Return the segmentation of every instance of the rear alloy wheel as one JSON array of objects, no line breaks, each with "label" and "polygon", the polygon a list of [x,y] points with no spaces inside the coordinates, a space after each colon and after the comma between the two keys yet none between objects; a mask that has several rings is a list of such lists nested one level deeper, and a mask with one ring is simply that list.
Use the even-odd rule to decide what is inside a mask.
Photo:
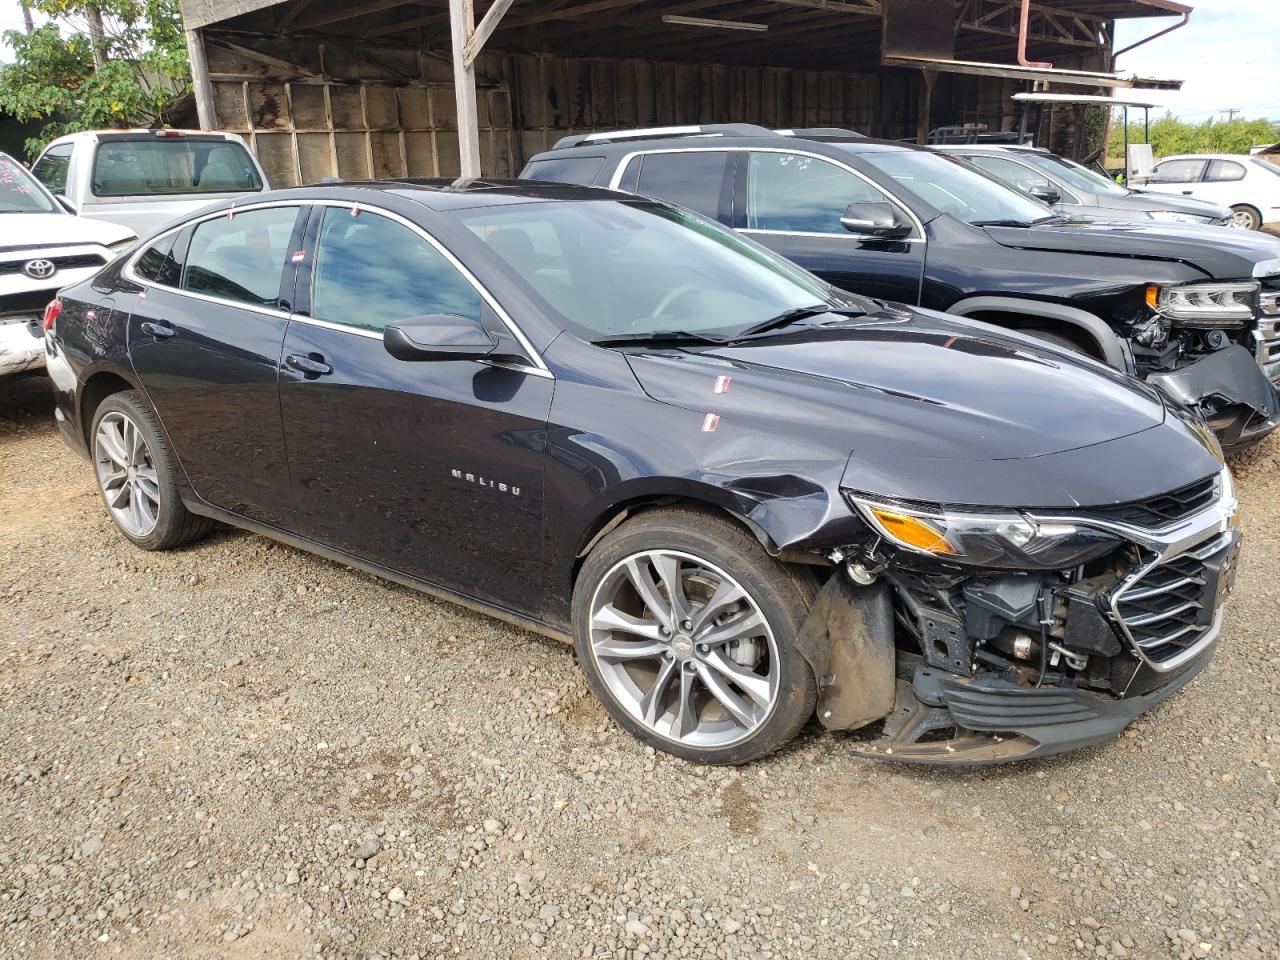
[{"label": "rear alloy wheel", "polygon": [[136,545],[149,550],[169,549],[203,536],[212,528],[212,521],[192,514],[185,508],[175,481],[175,463],[151,410],[140,391],[128,391],[109,396],[96,411],[91,432],[91,450],[99,488],[110,515],[123,534]]},{"label": "rear alloy wheel", "polygon": [[[812,714],[816,692],[813,674],[792,645],[808,603],[803,586],[766,554],[750,536],[728,522],[701,512],[672,510],[643,515],[617,529],[587,558],[575,596],[575,636],[579,656],[590,682],[617,721],[649,744],[687,759],[711,763],[738,763],[761,757],[789,741]],[[721,525],[734,536],[726,543]]]},{"label": "rear alloy wheel", "polygon": [[1252,230],[1260,230],[1262,226],[1262,220],[1260,212],[1251,206],[1247,205],[1238,205],[1233,207],[1232,225],[1240,228]]}]

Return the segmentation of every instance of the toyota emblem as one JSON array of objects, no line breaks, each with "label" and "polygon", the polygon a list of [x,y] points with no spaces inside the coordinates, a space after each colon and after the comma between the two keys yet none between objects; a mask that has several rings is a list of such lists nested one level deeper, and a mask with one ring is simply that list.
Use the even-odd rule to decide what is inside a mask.
[{"label": "toyota emblem", "polygon": [[51,277],[56,271],[57,267],[53,262],[47,259],[37,259],[25,263],[22,269],[25,274],[33,279],[42,280]]}]

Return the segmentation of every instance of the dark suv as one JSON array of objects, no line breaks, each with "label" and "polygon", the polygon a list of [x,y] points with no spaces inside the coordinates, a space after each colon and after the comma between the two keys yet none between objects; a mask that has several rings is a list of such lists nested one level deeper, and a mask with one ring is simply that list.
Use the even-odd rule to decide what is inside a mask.
[{"label": "dark suv", "polygon": [[1240,231],[1177,223],[1104,223],[1069,219],[963,162],[913,146],[858,137],[725,124],[658,136],[641,131],[572,136],[530,160],[521,177],[606,186],[669,200],[734,227],[841,288],[891,301],[915,304],[1017,329],[1089,355],[1143,378],[1202,414],[1229,451],[1256,441],[1280,424],[1280,406],[1273,383],[1280,380],[1280,240]]}]

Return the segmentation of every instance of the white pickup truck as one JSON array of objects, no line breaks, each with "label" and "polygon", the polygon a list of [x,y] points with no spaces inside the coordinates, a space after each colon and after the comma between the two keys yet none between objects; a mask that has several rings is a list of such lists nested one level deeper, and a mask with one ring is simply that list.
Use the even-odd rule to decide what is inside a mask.
[{"label": "white pickup truck", "polygon": [[267,190],[267,181],[260,165],[239,136],[223,133],[162,129],[158,130],[119,130],[73,133],[50,142],[33,165],[32,172],[67,209],[83,217],[120,224],[144,237],[177,217],[224,198]]},{"label": "white pickup truck", "polygon": [[89,220],[69,214],[17,161],[0,152],[0,376],[43,366],[45,354],[41,316],[59,288],[89,277],[136,240],[135,231],[123,226]]}]

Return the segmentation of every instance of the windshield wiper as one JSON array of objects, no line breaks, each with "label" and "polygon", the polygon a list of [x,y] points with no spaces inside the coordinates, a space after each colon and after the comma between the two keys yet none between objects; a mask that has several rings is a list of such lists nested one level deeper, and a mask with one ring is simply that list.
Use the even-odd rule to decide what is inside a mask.
[{"label": "windshield wiper", "polygon": [[796,308],[785,311],[769,319],[748,327],[733,337],[734,340],[744,339],[806,319],[828,313],[850,316],[865,316],[865,311],[859,308],[847,306],[843,307],[829,304],[817,304],[811,306]]},{"label": "windshield wiper", "polygon": [[680,344],[722,344],[726,342],[725,338],[711,336],[687,331],[674,330],[621,334],[598,338],[591,341],[594,345],[610,347],[615,346]]},{"label": "windshield wiper", "polygon": [[972,221],[971,225],[980,227],[995,226],[1025,228],[1031,226],[1031,222],[1013,219],[993,219],[989,220]]}]

